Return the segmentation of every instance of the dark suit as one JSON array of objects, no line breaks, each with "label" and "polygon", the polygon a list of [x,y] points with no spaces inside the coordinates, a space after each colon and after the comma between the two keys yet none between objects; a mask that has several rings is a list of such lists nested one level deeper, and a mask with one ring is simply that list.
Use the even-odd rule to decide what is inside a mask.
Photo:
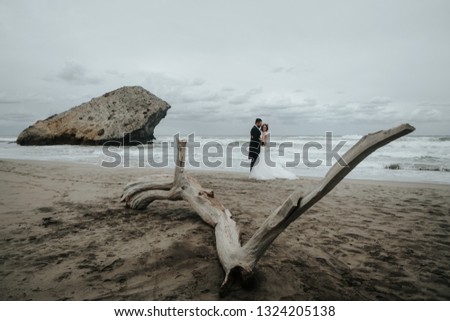
[{"label": "dark suit", "polygon": [[261,132],[259,128],[255,125],[251,130],[250,133],[251,137],[250,139],[249,154],[248,156],[251,161],[250,170],[252,169],[260,153],[260,140]]}]

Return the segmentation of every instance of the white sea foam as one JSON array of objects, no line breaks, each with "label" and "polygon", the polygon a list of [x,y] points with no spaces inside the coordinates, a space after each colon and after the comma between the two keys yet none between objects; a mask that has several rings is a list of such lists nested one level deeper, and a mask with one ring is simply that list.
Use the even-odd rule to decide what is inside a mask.
[{"label": "white sea foam", "polygon": [[[450,184],[450,137],[446,136],[439,137],[433,136],[406,136],[381,148],[369,156],[352,171],[348,177],[356,179],[367,179],[438,183]],[[200,147],[194,148],[189,156],[195,161],[186,165],[189,169],[209,169],[231,171],[248,172],[248,159],[244,149],[249,137],[201,136],[196,136],[195,141],[200,143]],[[283,163],[293,162],[295,154],[300,156],[301,163],[289,169],[300,176],[323,177],[330,168],[326,163],[326,141],[325,136],[294,136],[272,136],[271,141],[277,143],[277,148],[270,148],[271,157],[276,158]],[[81,146],[67,145],[45,146],[20,146],[14,143],[17,137],[3,136],[0,140],[0,159],[18,159],[62,161],[100,164],[104,161],[111,163],[115,159],[105,154],[102,146]],[[152,145],[146,146],[141,150],[135,147],[109,149],[117,155],[128,160],[128,165],[133,167],[141,165],[152,166],[147,159],[151,158],[154,163],[162,164],[167,157],[167,167],[174,167],[174,138],[170,136],[162,136]],[[361,136],[355,135],[333,137],[331,148],[335,147],[340,142],[346,142],[338,153],[342,156]],[[316,167],[309,167],[305,165],[306,154],[304,148],[309,145],[308,158],[310,162],[321,161],[320,165]],[[280,155],[279,145],[285,143],[284,155]],[[223,156],[213,156],[218,150],[223,152]],[[210,166],[206,165],[204,161],[209,151],[209,156],[206,160],[210,162]],[[139,154],[144,156],[140,161]],[[291,146],[285,145],[292,142]],[[332,163],[337,161],[333,158]]]},{"label": "white sea foam", "polygon": [[16,141],[16,137],[14,136],[0,136],[0,142],[14,142]]}]

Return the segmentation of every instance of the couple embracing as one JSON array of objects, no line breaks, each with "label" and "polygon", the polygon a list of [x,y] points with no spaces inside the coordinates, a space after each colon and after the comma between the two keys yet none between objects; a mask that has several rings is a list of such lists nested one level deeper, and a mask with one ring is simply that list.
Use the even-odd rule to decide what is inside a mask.
[{"label": "couple embracing", "polygon": [[268,142],[270,136],[268,131],[269,125],[265,123],[264,125],[261,119],[257,118],[253,127],[250,132],[251,137],[250,139],[249,154],[248,156],[251,161],[249,178],[262,180],[278,178],[291,179],[297,178],[296,175],[287,170],[279,163],[275,160],[270,159],[270,149],[265,150],[265,147]]}]

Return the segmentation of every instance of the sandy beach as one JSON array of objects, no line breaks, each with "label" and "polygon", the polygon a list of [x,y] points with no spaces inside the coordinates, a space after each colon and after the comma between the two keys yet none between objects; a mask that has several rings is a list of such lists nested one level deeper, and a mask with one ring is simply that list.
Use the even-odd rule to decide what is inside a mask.
[{"label": "sandy beach", "polygon": [[[219,300],[218,290],[224,276],[215,249],[214,231],[199,219],[194,211],[184,202],[156,201],[143,211],[126,209],[120,199],[124,184],[149,177],[158,171],[150,169],[108,169],[97,166],[70,163],[0,160],[1,189],[0,198],[0,300]],[[440,185],[344,180],[333,191],[290,226],[273,244],[257,266],[255,289],[245,290],[237,285],[224,300],[450,300],[450,185]],[[214,189],[216,197],[232,212],[243,233],[242,238],[245,242],[270,213],[297,187],[307,192],[318,182],[314,179],[278,180],[261,182],[249,180],[245,174],[219,172],[193,171],[203,186]]]}]

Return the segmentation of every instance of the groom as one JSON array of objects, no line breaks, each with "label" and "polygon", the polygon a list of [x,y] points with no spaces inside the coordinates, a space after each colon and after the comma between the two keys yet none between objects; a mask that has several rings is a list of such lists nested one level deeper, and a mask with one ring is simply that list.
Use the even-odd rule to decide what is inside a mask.
[{"label": "groom", "polygon": [[263,121],[259,118],[258,117],[255,121],[255,125],[253,127],[250,132],[251,137],[250,141],[249,152],[248,158],[251,160],[250,171],[251,171],[260,153],[260,139],[261,133],[260,129],[262,122]]}]

